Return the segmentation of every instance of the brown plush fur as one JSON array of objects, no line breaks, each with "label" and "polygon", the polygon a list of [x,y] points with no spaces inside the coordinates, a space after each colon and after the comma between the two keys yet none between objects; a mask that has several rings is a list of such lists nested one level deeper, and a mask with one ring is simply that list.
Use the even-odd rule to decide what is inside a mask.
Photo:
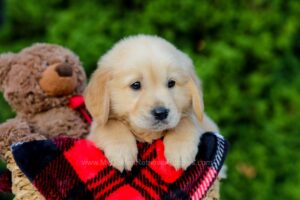
[{"label": "brown plush fur", "polygon": [[[1,55],[0,60],[0,87],[3,90],[5,98],[11,106],[17,113],[28,114],[34,114],[48,110],[54,107],[58,107],[66,105],[70,96],[77,94],[82,92],[86,78],[85,74],[81,66],[79,59],[70,51],[57,45],[41,44],[36,44],[31,47],[27,48],[16,54],[9,53]],[[43,80],[44,72],[48,70],[52,65],[65,64],[65,63],[69,64],[73,70],[73,76],[76,76],[77,82],[77,87],[69,94],[49,95],[45,92],[46,88],[43,90],[38,81]],[[53,85],[58,85],[62,87],[70,81],[68,77],[64,79],[53,79]]]},{"label": "brown plush fur", "polygon": [[16,113],[16,117],[0,125],[0,157],[4,158],[5,155],[9,150],[10,145],[17,142],[22,141],[50,138],[60,135],[67,135],[73,137],[84,137],[87,133],[88,129],[88,125],[84,120],[79,113],[68,107],[68,99],[74,95],[80,95],[85,87],[86,75],[77,56],[69,50],[58,45],[44,44],[36,44],[25,49],[18,53],[9,53],[0,55],[0,89],[3,93],[6,100]]},{"label": "brown plush fur", "polygon": [[[1,83],[0,87],[3,92],[5,98],[17,115],[15,119],[17,119],[27,124],[30,130],[27,134],[35,133],[46,136],[48,138],[63,134],[79,137],[87,132],[87,125],[82,119],[80,115],[75,111],[67,107],[68,101],[71,96],[81,94],[84,88],[86,77],[78,57],[68,50],[60,46],[47,44],[36,44],[16,54],[8,53],[0,56],[0,71]],[[59,65],[67,65],[72,71],[72,76],[60,76],[56,67]],[[6,131],[6,135],[1,130],[0,140],[3,144],[4,138],[8,138],[10,133]],[[14,130],[17,126],[22,126],[22,123],[10,123]],[[0,131],[3,127],[6,124],[1,124]],[[12,144],[9,142],[4,144],[5,146]],[[19,138],[14,137],[15,142]],[[41,86],[42,80],[44,84]],[[13,135],[18,136],[14,133]]]}]

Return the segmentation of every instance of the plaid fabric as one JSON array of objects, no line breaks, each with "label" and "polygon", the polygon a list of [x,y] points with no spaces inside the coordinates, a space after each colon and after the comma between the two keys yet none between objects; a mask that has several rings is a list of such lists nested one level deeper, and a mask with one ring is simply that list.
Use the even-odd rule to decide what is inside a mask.
[{"label": "plaid fabric", "polygon": [[5,169],[0,171],[0,193],[4,192],[9,193],[11,192],[11,184],[12,186],[11,179],[11,172],[9,170]]},{"label": "plaid fabric", "polygon": [[138,143],[138,151],[139,149],[138,161],[131,170],[121,173],[111,166],[102,151],[97,148],[91,141],[79,139],[63,138],[56,138],[52,140],[34,141],[14,144],[12,147],[14,157],[17,163],[20,168],[42,194],[48,199],[106,199],[110,200],[119,199],[134,199],[138,200],[151,199],[202,199],[216,178],[223,164],[228,147],[228,143],[220,135],[208,132],[203,135],[199,144],[199,152],[194,163],[186,170],[176,170],[166,162],[164,155],[164,146],[162,140],[158,140],[151,144],[143,143]]}]

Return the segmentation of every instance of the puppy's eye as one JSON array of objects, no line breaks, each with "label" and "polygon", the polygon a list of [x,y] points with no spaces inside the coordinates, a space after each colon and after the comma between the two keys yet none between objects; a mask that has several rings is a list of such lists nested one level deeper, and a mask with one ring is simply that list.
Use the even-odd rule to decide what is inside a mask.
[{"label": "puppy's eye", "polygon": [[141,86],[141,83],[138,81],[133,83],[129,86],[134,90],[140,90]]},{"label": "puppy's eye", "polygon": [[176,82],[173,80],[169,80],[167,85],[169,89],[170,88],[173,88],[175,86]]}]

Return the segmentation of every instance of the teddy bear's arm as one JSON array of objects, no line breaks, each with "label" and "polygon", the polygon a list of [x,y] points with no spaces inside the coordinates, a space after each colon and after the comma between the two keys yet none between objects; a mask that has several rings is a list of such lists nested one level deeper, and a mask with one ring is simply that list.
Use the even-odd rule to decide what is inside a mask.
[{"label": "teddy bear's arm", "polygon": [[24,141],[37,140],[46,139],[45,137],[39,134],[35,133],[32,132],[30,127],[28,123],[23,119],[19,118],[13,118],[15,119],[11,119],[4,123],[0,125],[0,156],[3,158],[6,152],[10,150],[10,145],[11,145],[18,142]]}]

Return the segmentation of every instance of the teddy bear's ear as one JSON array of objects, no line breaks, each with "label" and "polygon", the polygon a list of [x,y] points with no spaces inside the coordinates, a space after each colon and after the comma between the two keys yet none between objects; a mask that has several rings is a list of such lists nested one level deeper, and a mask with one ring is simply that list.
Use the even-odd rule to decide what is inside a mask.
[{"label": "teddy bear's ear", "polygon": [[0,91],[4,90],[3,89],[3,85],[4,81],[7,76],[8,73],[11,68],[11,65],[14,55],[13,53],[5,53],[0,55]]}]

